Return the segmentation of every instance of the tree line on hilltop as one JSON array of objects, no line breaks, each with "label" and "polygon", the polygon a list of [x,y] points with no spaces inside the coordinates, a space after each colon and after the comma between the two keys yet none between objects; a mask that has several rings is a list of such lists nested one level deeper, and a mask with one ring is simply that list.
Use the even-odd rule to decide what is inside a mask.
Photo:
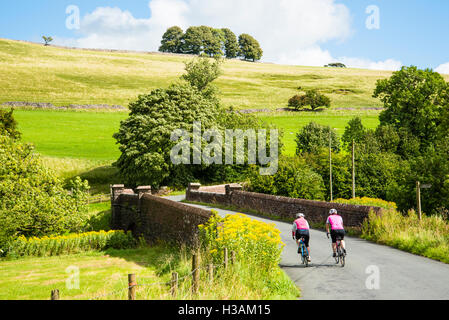
[{"label": "tree line on hilltop", "polygon": [[246,60],[255,62],[262,58],[263,52],[258,41],[249,34],[241,34],[238,39],[234,33],[228,28],[218,29],[206,26],[193,26],[188,28],[185,32],[178,26],[174,26],[167,29],[162,38],[161,45],[159,49],[160,52],[185,54],[204,55],[212,57],[218,57],[223,56],[229,59],[240,57]]}]

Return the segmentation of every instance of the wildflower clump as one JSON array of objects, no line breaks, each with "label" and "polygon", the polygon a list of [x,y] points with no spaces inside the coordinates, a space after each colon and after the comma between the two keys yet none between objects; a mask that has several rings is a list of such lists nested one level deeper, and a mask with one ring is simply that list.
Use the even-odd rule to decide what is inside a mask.
[{"label": "wildflower clump", "polygon": [[251,264],[256,264],[268,271],[275,270],[280,261],[282,250],[285,245],[281,240],[280,231],[276,228],[274,224],[268,224],[254,220],[242,214],[229,215],[221,219],[215,211],[207,224],[199,226],[201,235],[202,243],[215,262],[219,263],[223,261],[223,257],[224,249],[227,248],[229,252],[235,251],[239,259]]}]

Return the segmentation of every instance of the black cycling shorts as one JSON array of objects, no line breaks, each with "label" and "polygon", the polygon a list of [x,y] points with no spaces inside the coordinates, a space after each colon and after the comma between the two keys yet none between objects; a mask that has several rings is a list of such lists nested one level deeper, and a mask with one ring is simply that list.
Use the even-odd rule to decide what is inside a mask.
[{"label": "black cycling shorts", "polygon": [[309,231],[305,230],[296,230],[296,235],[295,233],[296,239],[297,240],[304,238],[304,242],[307,248],[308,246],[309,248],[310,235]]},{"label": "black cycling shorts", "polygon": [[331,233],[332,243],[334,243],[334,245],[337,241],[337,237],[340,237],[342,241],[343,239],[344,241],[345,234],[345,230],[343,229],[341,230],[331,230],[331,231],[330,235]]}]

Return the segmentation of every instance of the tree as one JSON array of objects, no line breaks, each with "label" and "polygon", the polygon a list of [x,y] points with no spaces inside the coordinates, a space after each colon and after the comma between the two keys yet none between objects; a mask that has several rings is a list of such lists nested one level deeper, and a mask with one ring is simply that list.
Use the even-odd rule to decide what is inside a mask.
[{"label": "tree", "polygon": [[[136,101],[130,103],[129,107],[131,112],[128,119],[122,121],[119,131],[114,137],[119,145],[121,155],[117,162],[117,166],[128,184],[134,186],[146,184],[157,188],[163,184],[169,185],[171,176],[177,169],[172,162],[170,156],[171,149],[177,144],[171,140],[171,134],[178,129],[183,129],[191,133],[194,121],[200,121],[203,127],[214,128],[218,113],[219,106],[216,102],[206,98],[198,89],[188,84],[175,84],[166,89],[157,89],[146,95],[140,95]],[[184,167],[185,173],[193,176],[192,172],[194,165]]]},{"label": "tree", "polygon": [[182,29],[178,26],[174,26],[166,30],[162,38],[161,45],[160,49],[158,50],[162,52],[175,53],[182,53],[182,39],[184,34]]},{"label": "tree", "polygon": [[198,27],[192,26],[194,27],[189,27],[186,31],[182,39],[182,52],[188,54],[194,54],[199,55],[203,50],[203,30],[199,27]]},{"label": "tree", "polygon": [[218,56],[223,56],[222,45],[224,41],[224,36],[220,29],[215,29],[210,27],[204,26],[200,27],[202,33],[203,41],[203,49],[204,53],[211,57]]},{"label": "tree", "polygon": [[308,90],[305,95],[297,95],[293,97],[289,101],[289,107],[294,107],[297,111],[309,105],[312,110],[316,110],[318,108],[323,107],[330,108],[331,104],[330,98],[320,93],[316,90]]},{"label": "tree", "polygon": [[342,68],[346,68],[346,65],[342,63],[331,63],[327,65],[324,66],[327,67],[331,67]]},{"label": "tree", "polygon": [[200,57],[186,63],[185,69],[187,73],[180,77],[190,83],[190,85],[196,88],[200,91],[204,91],[207,87],[223,73],[220,68],[222,63],[221,59],[214,59],[214,62],[212,64],[209,58]]},{"label": "tree", "polygon": [[256,39],[251,36],[247,34],[243,34],[239,36],[239,42],[238,40],[240,50],[239,51],[239,56],[243,57],[246,60],[251,60],[254,62],[260,60],[263,54],[263,50],[261,48],[259,43]]},{"label": "tree", "polygon": [[229,29],[227,28],[223,28],[222,30],[224,37],[224,50],[226,58],[230,59],[235,58],[236,58],[239,50],[239,46],[238,44],[236,35]]},{"label": "tree", "polygon": [[360,117],[355,117],[349,121],[344,133],[342,137],[342,140],[344,148],[348,151],[352,150],[352,145],[353,141],[357,142],[357,143],[361,142],[364,138],[366,133],[366,130],[362,123],[362,121]]},{"label": "tree", "polygon": [[297,158],[293,159],[283,158],[280,160],[278,172],[274,175],[263,176],[259,174],[258,170],[251,171],[249,178],[250,187],[251,191],[261,193],[296,198],[312,200],[325,200],[325,187],[322,177],[303,161],[305,160]]},{"label": "tree", "polygon": [[314,122],[310,122],[310,123],[299,131],[297,135],[295,140],[297,145],[296,154],[301,155],[305,153],[319,153],[322,148],[329,148],[329,143],[331,139],[331,147],[334,152],[340,152],[340,140],[336,131],[328,126],[323,126],[318,124]]},{"label": "tree", "polygon": [[21,135],[21,134],[17,129],[17,123],[13,116],[13,110],[12,108],[9,112],[3,109],[0,109],[0,135],[5,135],[10,137],[14,139],[20,139]]},{"label": "tree", "polygon": [[63,189],[63,183],[48,169],[44,167],[40,158],[34,151],[33,145],[25,144],[6,136],[0,136],[0,248],[4,247],[10,238],[23,235],[27,237],[34,236],[39,237],[49,235],[83,231],[86,224],[88,215],[87,208],[87,192],[88,186],[87,181],[82,181],[78,178],[71,183],[73,189],[71,193]]},{"label": "tree", "polygon": [[437,141],[444,114],[444,110],[448,108],[449,102],[449,85],[441,75],[429,69],[424,70],[420,70],[416,67],[413,66],[409,67],[403,67],[400,71],[394,72],[391,78],[378,81],[373,97],[380,98],[384,105],[385,109],[380,116],[381,125],[391,124],[398,130],[402,129],[418,139],[421,153]]},{"label": "tree", "polygon": [[48,44],[53,41],[53,38],[51,36],[47,37],[48,36],[42,36],[42,40],[43,39],[45,43],[44,45],[46,46],[50,45]]}]

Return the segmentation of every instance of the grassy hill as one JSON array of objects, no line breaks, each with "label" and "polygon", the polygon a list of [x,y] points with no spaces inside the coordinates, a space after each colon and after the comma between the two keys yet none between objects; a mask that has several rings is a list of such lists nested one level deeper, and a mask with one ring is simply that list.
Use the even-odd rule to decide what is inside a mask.
[{"label": "grassy hill", "polygon": [[[12,101],[39,102],[51,103],[57,106],[73,104],[104,104],[125,106],[139,95],[160,87],[165,87],[177,80],[184,71],[184,64],[192,56],[151,53],[113,52],[97,50],[78,50],[0,39],[0,103]],[[219,87],[224,105],[232,105],[237,109],[268,109],[274,111],[257,114],[261,119],[274,124],[284,131],[285,155],[295,155],[295,137],[300,128],[312,121],[336,128],[341,136],[350,118],[360,115],[366,128],[375,128],[378,124],[378,110],[371,110],[382,106],[378,99],[373,99],[372,94],[377,80],[391,76],[391,72],[366,70],[291,66],[227,60],[223,67],[224,74],[214,83]],[[38,110],[19,109],[14,112],[25,141],[35,143],[38,152],[44,155],[46,163],[64,178],[84,173],[84,178],[89,178],[96,190],[107,192],[108,183],[117,183],[116,170],[110,166],[119,157],[119,151],[112,134],[117,132],[121,121],[127,117],[127,112]],[[276,108],[286,108],[288,99],[299,92],[297,87],[319,89],[332,98],[332,109],[320,112],[275,112]]]},{"label": "grassy hill", "polygon": [[[190,60],[190,56],[149,53],[129,53],[76,50],[8,40],[0,40],[0,103],[11,101],[44,102],[52,103],[58,106],[72,104],[105,104],[125,106],[138,95],[159,87],[164,87],[177,80],[184,71],[184,62]],[[298,92],[298,86],[303,89],[316,88],[329,95],[333,102],[333,108],[365,108],[382,107],[377,99],[371,98],[376,80],[390,76],[392,72],[366,70],[292,66],[261,63],[253,63],[236,60],[227,60],[223,68],[225,73],[215,82],[222,93],[223,103],[234,106],[238,109],[274,109],[286,107],[288,99]]]}]

